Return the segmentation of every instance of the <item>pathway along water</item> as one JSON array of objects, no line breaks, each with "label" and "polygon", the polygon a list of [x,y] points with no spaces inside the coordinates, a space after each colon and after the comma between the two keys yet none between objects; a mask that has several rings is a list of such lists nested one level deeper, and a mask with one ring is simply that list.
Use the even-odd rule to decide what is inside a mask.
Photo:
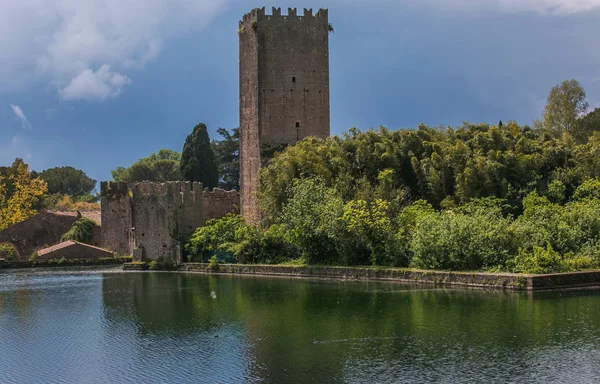
[{"label": "pathway along water", "polygon": [[389,382],[417,383],[426,382],[541,382],[592,383],[600,379],[600,292],[519,293],[476,290],[441,289],[429,286],[409,286],[389,283],[321,281],[275,278],[162,273],[36,272],[30,271],[0,272],[0,383],[71,382],[75,383],[252,382],[294,383]]}]

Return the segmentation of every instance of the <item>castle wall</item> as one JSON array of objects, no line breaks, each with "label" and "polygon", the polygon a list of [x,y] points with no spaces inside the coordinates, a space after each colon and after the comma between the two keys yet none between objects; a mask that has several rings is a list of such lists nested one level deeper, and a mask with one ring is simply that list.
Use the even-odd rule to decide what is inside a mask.
[{"label": "castle wall", "polygon": [[221,218],[230,213],[235,214],[239,214],[240,212],[239,208],[240,204],[240,195],[238,191],[227,191],[216,188],[209,192],[205,191],[203,193],[203,208],[204,222],[208,221],[208,220]]},{"label": "castle wall", "polygon": [[178,265],[181,261],[181,248],[183,244],[196,228],[203,224],[202,183],[180,182],[168,182],[166,183],[136,183],[132,185],[133,204],[132,209],[135,240],[135,249],[142,249],[142,254],[134,251],[134,260],[142,257],[146,260],[155,260],[172,261]]},{"label": "castle wall", "polygon": [[101,182],[101,247],[112,251],[120,255],[130,255],[133,249],[132,218],[132,207],[127,183],[117,182]]},{"label": "castle wall", "polygon": [[298,16],[296,9],[288,9],[288,15],[281,15],[281,8],[273,8],[272,15],[266,15],[264,8],[251,10],[239,23],[240,55],[240,143],[241,169],[241,213],[248,223],[258,223],[260,217],[257,197],[259,186],[259,167],[267,159],[261,159],[261,154],[288,144],[293,144],[307,136],[328,137],[330,132],[329,73],[329,32],[328,11],[321,9],[314,16],[311,9],[304,9],[304,16]]}]

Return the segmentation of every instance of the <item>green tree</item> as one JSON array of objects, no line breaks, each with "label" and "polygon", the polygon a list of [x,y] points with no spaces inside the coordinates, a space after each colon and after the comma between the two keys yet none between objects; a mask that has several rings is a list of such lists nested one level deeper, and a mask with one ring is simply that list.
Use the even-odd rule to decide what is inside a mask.
[{"label": "green tree", "polygon": [[577,80],[567,80],[552,88],[548,96],[544,112],[544,125],[546,129],[557,132],[572,132],[576,126],[578,118],[587,111],[589,105],[586,99],[586,93],[584,89]]},{"label": "green tree", "polygon": [[239,190],[240,169],[239,154],[239,128],[232,129],[230,133],[226,128],[219,128],[217,131],[222,139],[220,140],[213,140],[211,143],[211,147],[213,151],[218,168],[219,182],[219,187],[228,190]]},{"label": "green tree", "polygon": [[128,182],[151,181],[156,182],[175,181],[181,179],[180,166],[181,155],[177,152],[169,149],[160,149],[157,153],[153,153],[149,156],[138,160],[128,168],[123,167],[119,167],[111,171],[114,180],[121,182]]},{"label": "green tree", "polygon": [[217,186],[219,181],[218,172],[206,125],[202,123],[200,123],[194,127],[192,134],[187,136],[183,149],[181,160],[180,169],[183,180],[200,182],[210,190]]},{"label": "green tree", "polygon": [[596,108],[595,110],[582,117],[578,120],[573,133],[578,142],[583,143],[587,142],[590,136],[595,132],[600,131],[600,108]]},{"label": "green tree", "polygon": [[47,182],[49,194],[60,194],[67,195],[73,198],[89,195],[96,186],[96,180],[92,179],[83,171],[69,166],[57,167],[45,170],[38,174],[34,171],[32,171],[32,177],[38,177]]}]

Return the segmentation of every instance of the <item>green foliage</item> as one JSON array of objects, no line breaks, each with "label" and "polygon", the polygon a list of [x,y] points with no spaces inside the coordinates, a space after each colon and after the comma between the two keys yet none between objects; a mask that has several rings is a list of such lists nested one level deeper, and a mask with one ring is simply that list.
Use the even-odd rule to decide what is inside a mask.
[{"label": "green foliage", "polygon": [[219,187],[226,190],[239,190],[240,169],[239,154],[239,128],[235,128],[230,132],[224,128],[220,128],[216,131],[223,138],[219,141],[212,140],[211,147],[213,151],[218,169],[219,181]]},{"label": "green foliage", "polygon": [[5,256],[0,258],[4,258],[7,260],[15,260],[17,257],[17,251],[15,247],[11,244],[6,243],[4,244],[0,244],[0,256]]},{"label": "green foliage", "polygon": [[510,229],[510,221],[502,216],[498,209],[479,208],[481,209],[451,210],[421,216],[417,222],[410,241],[410,250],[412,254],[411,266],[424,269],[473,270],[484,270],[499,266],[503,266],[514,248],[513,239]]},{"label": "green foliage", "polygon": [[158,270],[159,266],[157,261],[155,260],[153,260],[148,263],[148,269],[151,270]]},{"label": "green foliage", "polygon": [[552,88],[548,96],[544,112],[544,125],[546,129],[559,133],[566,132],[572,132],[576,127],[579,116],[586,112],[589,105],[586,99],[586,92],[578,81],[574,80],[567,80]]},{"label": "green foliage", "polygon": [[181,160],[180,169],[183,180],[201,182],[205,188],[211,190],[218,185],[219,178],[218,171],[210,141],[206,125],[202,123],[200,123],[194,127],[193,131],[186,139],[183,149]]},{"label": "green foliage", "polygon": [[185,248],[190,261],[202,261],[204,255],[217,251],[229,252],[244,240],[248,238],[251,227],[245,224],[239,215],[228,214],[228,215],[220,219],[209,220],[206,224],[195,231]]},{"label": "green foliage", "polygon": [[93,235],[94,229],[98,226],[96,222],[86,217],[81,217],[75,222],[70,230],[66,233],[62,237],[61,241],[73,240],[82,243],[89,244],[93,244]]},{"label": "green foliage", "polygon": [[38,174],[32,172],[33,177],[38,177],[47,182],[49,194],[56,194],[67,195],[73,198],[85,196],[89,196],[96,185],[96,181],[87,176],[85,172],[69,166],[62,167],[50,168]]},{"label": "green foliage", "polygon": [[511,264],[513,265],[512,270],[514,272],[521,273],[540,274],[564,272],[567,271],[565,264],[560,254],[554,250],[549,243],[545,248],[534,246],[532,251],[520,250],[518,254]]},{"label": "green foliage", "polygon": [[559,180],[554,180],[548,185],[547,196],[549,200],[555,203],[563,203],[565,199],[566,193],[566,188],[564,184]]},{"label": "green foliage", "polygon": [[160,149],[157,153],[153,153],[149,156],[141,159],[137,161],[128,168],[119,167],[111,172],[113,179],[119,182],[131,182],[152,181],[156,182],[175,181],[181,179],[180,166],[181,155],[177,152],[167,149]]},{"label": "green foliage", "polygon": [[600,180],[596,178],[592,179],[589,179],[583,182],[576,190],[573,196],[573,200],[582,200],[591,198],[592,199],[600,199]]},{"label": "green foliage", "polygon": [[213,255],[210,259],[209,262],[208,269],[213,272],[218,272],[220,268],[220,266],[216,256]]},{"label": "green foliage", "polygon": [[573,132],[573,136],[581,143],[586,143],[589,137],[593,135],[596,132],[600,131],[600,108],[596,108],[595,110],[582,117],[578,119],[577,123]]}]

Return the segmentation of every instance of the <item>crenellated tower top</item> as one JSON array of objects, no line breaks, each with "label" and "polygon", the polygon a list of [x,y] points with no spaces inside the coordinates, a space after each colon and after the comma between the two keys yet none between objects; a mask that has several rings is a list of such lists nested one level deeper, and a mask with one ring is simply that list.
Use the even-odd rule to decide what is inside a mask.
[{"label": "crenellated tower top", "polygon": [[288,15],[283,15],[280,7],[272,7],[272,12],[270,16],[266,12],[266,7],[256,8],[244,15],[242,19],[239,23],[241,27],[248,22],[257,21],[266,21],[293,18],[304,19],[311,18],[328,20],[328,9],[321,9],[313,15],[313,8],[304,8],[303,15],[298,15],[297,8],[288,8]]}]

